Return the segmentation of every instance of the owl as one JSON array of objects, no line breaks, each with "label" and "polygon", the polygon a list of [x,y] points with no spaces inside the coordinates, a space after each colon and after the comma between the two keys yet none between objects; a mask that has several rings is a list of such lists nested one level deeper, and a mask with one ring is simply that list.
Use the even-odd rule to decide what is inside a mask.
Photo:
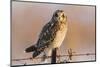
[{"label": "owl", "polygon": [[56,10],[53,14],[51,19],[47,24],[46,23],[42,29],[42,31],[41,31],[37,41],[36,44],[33,45],[25,49],[25,51],[26,53],[33,52],[32,58],[33,57],[34,58],[41,54],[42,52],[43,54],[43,58],[45,61],[46,56],[51,56],[52,49],[57,48],[59,48],[61,45],[66,35],[68,28],[67,29],[68,26],[67,21],[67,17],[64,12],[63,10]]}]

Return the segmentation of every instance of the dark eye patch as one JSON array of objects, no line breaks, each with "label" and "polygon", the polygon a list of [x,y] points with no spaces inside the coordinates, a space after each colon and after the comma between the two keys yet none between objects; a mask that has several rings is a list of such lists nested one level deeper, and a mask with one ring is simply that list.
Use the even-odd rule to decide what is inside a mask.
[{"label": "dark eye patch", "polygon": [[64,18],[65,17],[63,13],[62,17]]},{"label": "dark eye patch", "polygon": [[55,17],[58,17],[58,14],[56,12]]}]

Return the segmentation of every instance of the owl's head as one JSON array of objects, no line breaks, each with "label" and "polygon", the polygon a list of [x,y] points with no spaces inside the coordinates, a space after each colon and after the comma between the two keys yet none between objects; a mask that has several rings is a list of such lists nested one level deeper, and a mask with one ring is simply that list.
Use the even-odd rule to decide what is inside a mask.
[{"label": "owl's head", "polygon": [[67,18],[65,15],[63,10],[56,10],[54,13],[52,18],[56,21],[59,22],[65,22]]}]

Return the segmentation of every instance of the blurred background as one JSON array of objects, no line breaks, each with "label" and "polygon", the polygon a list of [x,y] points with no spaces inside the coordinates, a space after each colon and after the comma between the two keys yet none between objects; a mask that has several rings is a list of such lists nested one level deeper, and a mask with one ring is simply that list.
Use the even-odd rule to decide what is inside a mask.
[{"label": "blurred background", "polygon": [[[12,4],[12,37],[11,58],[14,59],[18,59],[27,58],[32,56],[32,53],[24,53],[24,50],[28,47],[35,44],[37,42],[38,36],[41,31],[43,26],[50,21],[51,18],[54,12],[58,9],[60,9],[64,11],[67,16],[68,20],[68,31],[66,35],[66,37],[61,46],[58,50],[57,53],[59,55],[68,55],[68,50],[71,48],[73,52],[73,54],[80,54],[95,53],[95,7],[93,6],[86,6],[76,5],[52,4],[43,3],[25,2],[21,2],[13,1]],[[72,60],[68,60],[68,57],[64,57],[60,58],[60,61],[62,61],[66,60],[71,62],[86,61],[90,61],[95,60],[95,55],[92,55],[88,56],[74,56],[73,55]],[[16,65],[31,64],[41,64],[41,61],[36,59],[32,59],[34,60],[28,60],[16,61],[12,61],[12,65]],[[46,63],[50,63],[48,60]],[[41,55],[40,56],[41,58]]]}]

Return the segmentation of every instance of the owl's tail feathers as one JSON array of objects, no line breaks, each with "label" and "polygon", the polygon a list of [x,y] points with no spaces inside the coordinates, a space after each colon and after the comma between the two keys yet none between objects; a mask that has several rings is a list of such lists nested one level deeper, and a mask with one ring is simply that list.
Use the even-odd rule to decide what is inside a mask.
[{"label": "owl's tail feathers", "polygon": [[37,48],[33,45],[25,49],[26,54],[27,53],[35,51]]},{"label": "owl's tail feathers", "polygon": [[33,56],[32,57],[34,58],[39,55],[42,54],[40,53],[44,51],[44,48],[38,48],[33,52]]},{"label": "owl's tail feathers", "polygon": [[33,52],[33,56],[32,57],[34,58],[39,55],[42,54],[40,53],[44,51],[44,48],[39,48],[33,45],[25,49],[25,53]]},{"label": "owl's tail feathers", "polygon": [[38,50],[34,51],[32,57],[34,58],[40,54],[42,52],[40,51],[36,51]]}]

